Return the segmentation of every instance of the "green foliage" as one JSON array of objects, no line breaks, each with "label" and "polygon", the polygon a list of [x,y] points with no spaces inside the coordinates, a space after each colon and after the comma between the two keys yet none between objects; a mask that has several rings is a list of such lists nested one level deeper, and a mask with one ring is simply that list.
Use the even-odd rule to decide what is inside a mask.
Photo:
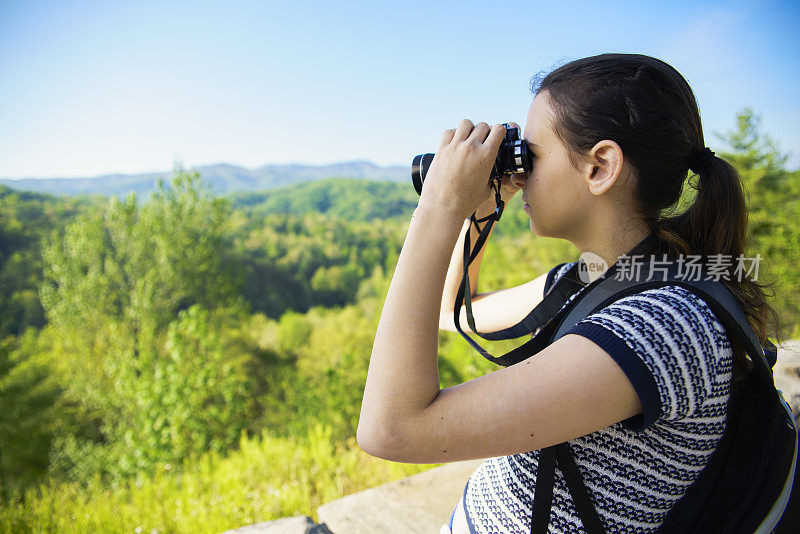
[{"label": "green foliage", "polygon": [[169,324],[162,345],[146,358],[135,359],[128,353],[119,358],[107,358],[103,369],[113,380],[102,389],[94,384],[90,395],[74,400],[86,403],[101,420],[102,443],[70,436],[56,442],[52,455],[52,473],[71,479],[86,480],[96,473],[111,475],[115,478],[148,473],[159,463],[178,463],[187,456],[207,451],[224,451],[235,445],[241,432],[247,427],[254,408],[252,395],[255,386],[249,376],[247,344],[227,339],[241,317],[237,317],[227,310],[218,310],[213,314],[197,305],[178,313],[176,320]]},{"label": "green foliage", "polygon": [[63,232],[54,233],[44,247],[44,283],[41,289],[42,302],[50,322],[79,327],[99,315],[134,322],[134,328],[153,332],[168,322],[178,311],[196,303],[209,308],[230,302],[240,291],[240,281],[226,236],[229,207],[226,201],[214,197],[203,187],[198,175],[179,171],[168,189],[160,185],[145,206],[138,206],[133,194],[123,201],[112,197],[103,211],[91,211],[82,215]]},{"label": "green foliage", "polygon": [[339,178],[323,180],[255,193],[237,193],[230,195],[234,206],[242,209],[256,220],[270,215],[296,215],[319,214],[352,222],[364,222],[397,218],[408,218],[416,207],[418,198],[409,178],[408,183],[395,183]]},{"label": "green foliage", "polygon": [[294,437],[280,438],[265,433],[259,438],[242,437],[237,451],[225,457],[213,452],[186,459],[182,465],[163,464],[147,479],[127,482],[112,488],[95,479],[84,486],[74,483],[48,483],[26,492],[24,498],[0,509],[0,533],[31,532],[81,532],[128,533],[133,532],[216,533],[248,524],[301,514],[316,517],[316,508],[324,502],[386,482],[414,474],[432,466],[426,465],[400,464],[378,460],[360,452],[352,437],[344,443],[335,443],[330,432],[325,426],[317,425]]},{"label": "green foliage", "polygon": [[[0,499],[7,500],[21,489],[33,483],[47,471],[49,462],[48,456],[49,444],[53,437],[55,422],[55,405],[59,392],[48,378],[47,369],[34,361],[25,352],[16,350],[18,342],[15,338],[10,337],[0,342]],[[33,328],[27,334],[34,335]]]},{"label": "green foliage", "polygon": [[223,451],[234,444],[251,413],[253,383],[246,374],[250,353],[242,353],[238,341],[222,341],[219,332],[228,332],[245,310],[239,298],[239,272],[230,254],[231,245],[225,238],[228,204],[209,195],[195,175],[179,172],[167,190],[161,184],[148,203],[140,207],[132,194],[125,202],[112,197],[104,210],[84,213],[62,233],[55,231],[44,248],[44,283],[40,292],[49,323],[41,334],[46,346],[39,357],[50,364],[64,390],[65,402],[77,406],[76,415],[82,421],[80,434],[66,433],[54,441],[52,474],[84,480],[95,473],[118,477],[147,472],[156,462],[170,461],[207,450]]},{"label": "green foliage", "polygon": [[760,253],[764,262],[759,268],[759,281],[763,283],[764,278],[776,281],[772,303],[782,320],[782,335],[790,337],[800,336],[800,247],[800,170],[787,171],[784,166],[787,156],[779,151],[775,142],[760,130],[760,118],[750,109],[745,109],[737,118],[737,129],[722,137],[733,150],[721,155],[736,166],[742,176],[747,198],[749,216],[748,239],[751,258]]},{"label": "green foliage", "polygon": [[[175,462],[190,454],[208,450],[223,451],[235,443],[246,426],[252,403],[251,394],[252,386],[246,372],[247,354],[233,352],[237,349],[222,341],[220,333],[227,325],[218,321],[212,321],[209,312],[196,305],[180,313],[176,321],[169,325],[165,345],[166,355],[153,364],[153,380],[136,396],[151,403],[139,412],[140,427],[152,428],[150,450],[169,451],[170,461]],[[162,456],[155,461],[164,461]]]},{"label": "green foliage", "polygon": [[[776,142],[768,135],[761,131],[761,118],[750,108],[745,108],[736,117],[736,129],[730,131],[723,135],[716,135],[733,150],[724,153],[724,157],[734,165],[740,172],[747,174],[756,169],[760,169],[765,173],[775,177],[778,181],[782,181],[785,174],[785,163],[788,156],[781,153]],[[748,183],[749,187],[756,183]],[[761,181],[762,175],[756,182]]]},{"label": "green foliage", "polygon": [[303,315],[285,314],[278,323],[273,347],[287,359],[276,369],[270,379],[271,389],[259,401],[265,406],[263,426],[285,435],[299,434],[311,424],[323,424],[329,427],[338,441],[355,435],[374,331],[377,326],[377,317],[365,314],[362,307],[355,305],[339,310],[315,308]]},{"label": "green foliage", "polygon": [[45,321],[44,314],[38,293],[42,278],[40,239],[56,228],[64,225],[81,209],[85,209],[91,202],[87,199],[69,199],[12,190],[0,185],[0,339],[10,335],[21,335],[28,326],[41,327]]},{"label": "green foliage", "polygon": [[381,221],[365,222],[350,222],[317,214],[307,214],[302,216],[270,215],[257,223],[242,224],[235,239],[237,252],[242,259],[246,276],[245,295],[254,311],[259,311],[272,318],[278,318],[288,310],[305,311],[314,306],[341,306],[354,302],[360,282],[377,267],[385,269],[393,267],[404,239],[405,227],[397,222]]}]

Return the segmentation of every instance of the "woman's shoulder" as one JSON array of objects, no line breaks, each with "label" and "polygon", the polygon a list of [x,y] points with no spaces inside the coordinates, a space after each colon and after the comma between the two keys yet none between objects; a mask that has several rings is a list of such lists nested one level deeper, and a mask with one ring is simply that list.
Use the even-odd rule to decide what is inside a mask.
[{"label": "woman's shoulder", "polygon": [[[602,324],[615,332],[621,337],[640,335],[645,331],[651,336],[690,339],[695,346],[714,346],[717,352],[725,351],[729,342],[725,328],[705,300],[689,289],[679,285],[667,285],[626,295],[608,304],[583,320]],[[550,269],[544,287],[544,295],[578,262],[574,261],[561,263]]]},{"label": "woman's shoulder", "polygon": [[700,351],[711,350],[718,353],[724,351],[729,345],[725,328],[708,304],[699,296],[687,288],[677,285],[668,285],[627,295],[614,301],[586,318],[592,321],[602,324],[627,340],[634,337],[646,336],[644,341],[652,341],[652,347],[656,347],[668,339],[677,341],[682,345],[691,345]]},{"label": "woman's shoulder", "polygon": [[692,291],[680,285],[666,285],[661,287],[649,289],[623,297],[609,304],[607,308],[619,311],[627,310],[642,315],[650,316],[662,323],[664,327],[669,328],[676,320],[689,319],[689,323],[680,325],[692,329],[696,329],[704,327],[710,327],[719,332],[724,332],[724,328],[708,304],[699,296]]},{"label": "woman's shoulder", "polygon": [[[627,295],[611,303],[606,306],[619,305],[640,308],[643,313],[651,313],[661,316],[665,314],[690,315],[701,318],[703,322],[713,324],[719,331],[724,332],[722,325],[706,302],[694,292],[680,285],[666,285],[661,287],[649,289]],[[545,295],[578,261],[560,263],[549,270],[544,287]]]}]

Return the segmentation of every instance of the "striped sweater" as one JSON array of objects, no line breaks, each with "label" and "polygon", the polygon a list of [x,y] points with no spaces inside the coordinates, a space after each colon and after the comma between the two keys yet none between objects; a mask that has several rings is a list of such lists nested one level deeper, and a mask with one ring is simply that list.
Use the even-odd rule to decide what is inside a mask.
[{"label": "striped sweater", "polygon": [[[732,374],[732,351],[724,328],[704,302],[686,289],[676,286],[667,286],[624,297],[582,320],[568,332],[586,337],[608,352],[630,379],[642,403],[644,413],[569,442],[593,503],[608,533],[650,533],[656,530],[673,504],[682,496],[704,467],[723,435]],[[464,504],[470,533],[529,533],[532,504],[539,454],[537,450],[526,453],[486,459],[470,477],[464,491]],[[556,469],[553,505],[548,528],[550,533],[580,533],[584,531],[561,472]],[[546,289],[560,277],[573,264],[563,264],[551,270]]]}]

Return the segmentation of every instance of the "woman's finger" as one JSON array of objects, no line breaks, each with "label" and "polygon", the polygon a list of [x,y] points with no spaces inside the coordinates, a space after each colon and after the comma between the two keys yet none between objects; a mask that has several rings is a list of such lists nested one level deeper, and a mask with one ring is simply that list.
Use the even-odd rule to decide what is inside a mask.
[{"label": "woman's finger", "polygon": [[506,129],[500,124],[495,124],[492,128],[485,141],[483,144],[484,148],[492,153],[497,154],[498,151],[506,133]]},{"label": "woman's finger", "polygon": [[468,139],[478,144],[483,143],[486,139],[491,130],[488,124],[484,122],[478,122],[475,126],[470,135]]},{"label": "woman's finger", "polygon": [[456,131],[455,129],[449,129],[445,130],[440,141],[439,150],[450,143],[453,139],[454,135]]},{"label": "woman's finger", "polygon": [[460,142],[468,138],[474,127],[473,123],[468,119],[463,119],[460,123],[455,132],[453,139],[456,142]]}]

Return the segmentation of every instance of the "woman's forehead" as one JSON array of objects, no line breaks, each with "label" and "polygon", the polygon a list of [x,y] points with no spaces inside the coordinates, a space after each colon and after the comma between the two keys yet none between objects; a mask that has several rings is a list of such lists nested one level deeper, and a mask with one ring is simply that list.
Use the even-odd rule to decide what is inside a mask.
[{"label": "woman's forehead", "polygon": [[524,132],[525,141],[541,145],[555,137],[552,126],[552,110],[547,92],[540,92],[536,96],[530,106]]}]

